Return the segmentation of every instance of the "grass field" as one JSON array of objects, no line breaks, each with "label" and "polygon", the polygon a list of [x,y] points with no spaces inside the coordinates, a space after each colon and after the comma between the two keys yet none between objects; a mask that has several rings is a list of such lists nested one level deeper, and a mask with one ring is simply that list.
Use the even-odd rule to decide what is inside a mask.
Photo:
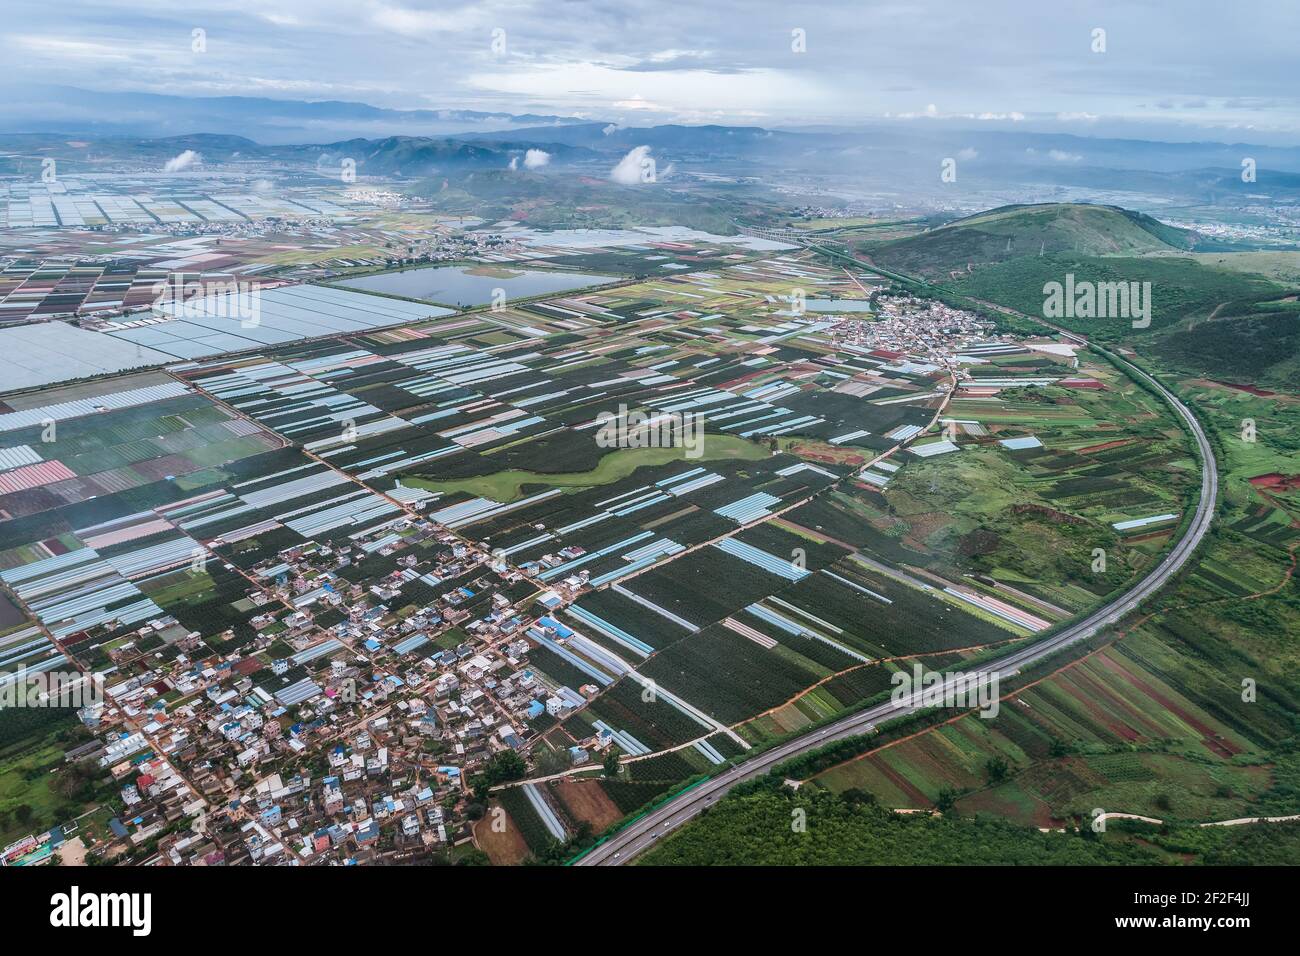
[{"label": "grass field", "polygon": [[405,484],[445,493],[462,492],[504,503],[510,502],[544,487],[587,488],[609,484],[627,478],[639,468],[659,466],[677,461],[755,460],[768,457],[771,453],[760,444],[732,436],[709,435],[702,442],[703,454],[698,458],[688,458],[685,447],[629,448],[609,451],[601,457],[596,467],[585,471],[548,473],[509,469],[471,478],[440,480],[417,477],[402,477]]}]

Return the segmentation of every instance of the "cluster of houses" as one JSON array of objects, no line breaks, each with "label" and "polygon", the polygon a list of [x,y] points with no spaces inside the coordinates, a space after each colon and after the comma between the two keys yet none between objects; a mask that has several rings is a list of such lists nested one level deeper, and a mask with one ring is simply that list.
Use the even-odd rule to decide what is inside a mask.
[{"label": "cluster of houses", "polygon": [[[895,358],[906,356],[922,359],[940,367],[951,368],[959,364],[956,356],[964,347],[987,341],[994,324],[971,312],[953,308],[937,301],[900,294],[879,295],[875,303],[875,313],[871,321],[843,321],[830,333],[837,344],[879,351]],[[872,286],[873,293],[880,290]]]},{"label": "cluster of houses", "polygon": [[[322,865],[409,861],[472,849],[472,822],[484,810],[472,780],[494,756],[508,750],[526,754],[531,740],[599,692],[596,686],[560,687],[528,666],[532,632],[563,642],[564,636],[548,613],[563,605],[585,581],[576,576],[542,591],[528,576],[481,549],[414,517],[378,549],[365,539],[347,547],[301,546],[279,552],[248,574],[256,638],[228,654],[214,654],[207,640],[164,617],[142,625],[138,638],[116,646],[103,701],[79,712],[95,739],[66,754],[70,761],[92,761],[111,776],[118,792],[108,830],[91,851],[111,860],[124,854],[169,865]],[[571,751],[573,763],[583,763],[611,740],[592,737]],[[167,655],[141,651],[150,635],[169,633]],[[379,559],[377,576],[361,563]]]}]

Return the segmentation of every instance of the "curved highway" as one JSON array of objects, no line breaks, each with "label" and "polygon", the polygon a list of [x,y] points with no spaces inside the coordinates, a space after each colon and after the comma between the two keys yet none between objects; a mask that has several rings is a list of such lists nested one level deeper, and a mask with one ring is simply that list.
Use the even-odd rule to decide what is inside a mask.
[{"label": "curved highway", "polygon": [[[733,786],[766,773],[781,762],[841,739],[866,733],[879,724],[918,710],[919,690],[909,698],[879,704],[777,746],[691,788],[618,831],[573,863],[582,866],[624,864],[722,798]],[[1218,474],[1212,448],[1193,412],[1153,377],[1112,353],[1106,353],[1134,377],[1151,385],[1180,416],[1195,439],[1202,464],[1202,487],[1194,516],[1181,540],[1140,583],[1117,599],[1061,631],[992,662],[971,674],[1007,677],[1017,673],[1023,667],[1093,635],[1125,616],[1167,583],[1185,565],[1209,529],[1214,516],[1218,493]],[[1076,341],[1087,342],[1078,335],[1064,333]]]}]

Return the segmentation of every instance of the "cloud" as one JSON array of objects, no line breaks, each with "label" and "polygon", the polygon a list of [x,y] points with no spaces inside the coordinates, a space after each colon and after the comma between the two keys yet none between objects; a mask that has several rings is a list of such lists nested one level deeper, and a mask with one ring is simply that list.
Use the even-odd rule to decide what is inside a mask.
[{"label": "cloud", "polygon": [[619,128],[618,124],[610,123],[602,129],[602,132],[606,137],[617,131]]},{"label": "cloud", "polygon": [[1059,149],[1053,149],[1048,152],[1048,156],[1053,160],[1059,162],[1078,162],[1083,158],[1080,154],[1067,152]]},{"label": "cloud", "polygon": [[[649,181],[653,182],[654,162],[650,155],[651,148],[647,145],[641,145],[630,150],[611,171],[610,178],[614,182],[625,185],[636,185]],[[643,179],[643,170],[649,173],[651,179]]]},{"label": "cloud", "polygon": [[645,58],[616,66],[617,69],[631,72],[700,71],[713,73],[730,74],[746,72],[745,68],[718,62],[715,54],[710,51],[684,50],[665,50],[651,55]]},{"label": "cloud", "polygon": [[646,100],[638,94],[628,99],[618,100],[613,103],[613,107],[617,109],[649,111],[666,111],[666,107],[660,105]]},{"label": "cloud", "polygon": [[984,111],[979,113],[965,112],[941,113],[935,103],[929,103],[922,112],[885,113],[885,118],[909,119],[935,119],[946,120],[957,119],[987,121],[1003,121],[1020,122],[1026,120],[1026,114],[1017,111],[1003,112]]},{"label": "cloud", "polygon": [[[211,45],[206,59],[197,59],[189,44],[190,17],[141,0],[77,0],[60,6],[57,27],[38,0],[9,0],[6,9],[17,29],[0,39],[6,77],[18,89],[43,84],[107,91],[212,96],[300,95],[303,99],[356,101],[398,109],[420,105],[535,114],[585,114],[592,122],[646,125],[643,120],[736,123],[757,115],[767,127],[860,125],[885,117],[934,124],[969,120],[987,128],[1051,121],[1112,132],[1123,122],[1138,134],[1179,124],[1209,129],[1222,123],[1258,123],[1296,131],[1285,140],[1300,143],[1300,97],[1292,96],[1295,28],[1300,27],[1300,4],[1268,0],[1250,29],[1227,29],[1206,0],[1173,31],[1160,4],[1110,4],[1112,36],[1141,37],[1141,58],[1092,57],[1074,11],[1053,8],[1032,24],[1010,0],[985,5],[933,0],[922,17],[907,3],[872,7],[878,35],[890,37],[862,56],[861,12],[853,4],[800,4],[798,19],[815,43],[808,56],[791,55],[789,5],[728,0],[692,6],[689,17],[664,16],[662,5],[614,0],[546,4],[531,0],[272,0],[224,0],[196,5]],[[350,138],[353,132],[275,127],[269,121],[241,132],[323,143]],[[47,113],[7,127],[16,133],[73,116],[73,106],[55,102]],[[177,116],[165,132],[198,132],[192,117]],[[508,31],[508,55],[492,50],[492,30]],[[932,70],[935,62],[962,62],[960,72]],[[32,104],[1,103],[11,114]]]},{"label": "cloud", "polygon": [[8,39],[11,44],[25,50],[39,54],[51,55],[67,60],[102,60],[131,61],[131,55],[115,44],[90,41],[74,40],[44,35],[13,35]]},{"label": "cloud", "polygon": [[464,29],[468,24],[468,18],[463,14],[459,16],[409,8],[397,5],[378,2],[371,2],[370,7],[370,18],[372,23],[381,29],[405,36],[420,38],[433,33],[457,31]]},{"label": "cloud", "polygon": [[180,172],[190,168],[201,161],[201,155],[192,150],[185,150],[165,163],[163,170],[166,173],[171,173]]},{"label": "cloud", "polygon": [[967,161],[976,159],[978,156],[978,150],[970,147],[967,147],[960,150],[956,155],[959,159]]},{"label": "cloud", "polygon": [[543,150],[542,149],[528,149],[524,158],[524,167],[527,169],[536,169],[548,165],[551,159],[551,154]]}]

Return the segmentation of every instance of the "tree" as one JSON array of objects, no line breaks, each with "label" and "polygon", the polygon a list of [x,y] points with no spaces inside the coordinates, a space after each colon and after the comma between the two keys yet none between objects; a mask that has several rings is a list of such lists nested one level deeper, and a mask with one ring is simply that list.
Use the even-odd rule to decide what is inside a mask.
[{"label": "tree", "polygon": [[483,771],[474,775],[470,781],[474,798],[483,803],[491,786],[519,779],[526,775],[527,767],[522,757],[513,750],[507,750],[494,755],[487,763]]},{"label": "tree", "polygon": [[994,784],[1000,783],[1008,777],[1010,770],[1009,764],[1005,757],[998,756],[988,758],[985,767],[989,783]]},{"label": "tree", "polygon": [[848,788],[840,794],[840,798],[847,803],[854,806],[863,805],[868,805],[873,806],[877,804],[877,798],[874,793],[858,788]]},{"label": "tree", "polygon": [[936,808],[939,812],[946,815],[952,811],[955,805],[958,796],[958,792],[951,788],[945,788],[940,791],[935,802]]},{"label": "tree", "polygon": [[502,783],[522,778],[528,771],[524,760],[515,750],[505,750],[493,756],[487,763],[484,774],[490,785]]},{"label": "tree", "polygon": [[603,762],[603,769],[605,777],[614,777],[618,774],[620,765],[617,752],[612,747],[605,755]]}]

